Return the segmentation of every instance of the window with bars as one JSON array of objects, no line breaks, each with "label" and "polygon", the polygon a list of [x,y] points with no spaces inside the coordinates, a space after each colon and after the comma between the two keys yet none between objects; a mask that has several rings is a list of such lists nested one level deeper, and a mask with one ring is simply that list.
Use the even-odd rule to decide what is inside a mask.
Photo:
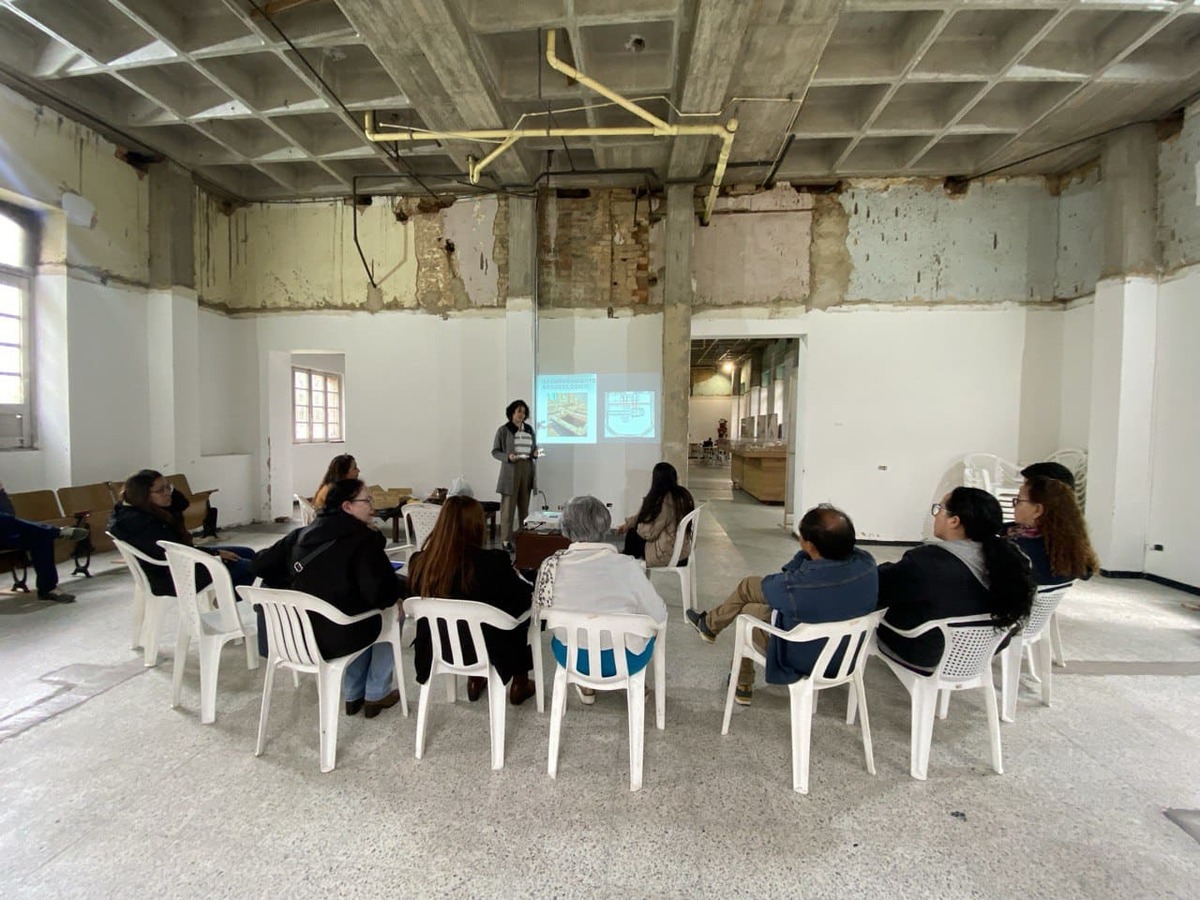
[{"label": "window with bars", "polygon": [[344,441],[343,398],[343,377],[338,374],[293,366],[293,418],[295,443],[340,442]]},{"label": "window with bars", "polygon": [[0,204],[0,448],[29,448],[34,446],[32,411],[32,374],[30,347],[31,288],[38,231],[36,216],[28,211]]}]

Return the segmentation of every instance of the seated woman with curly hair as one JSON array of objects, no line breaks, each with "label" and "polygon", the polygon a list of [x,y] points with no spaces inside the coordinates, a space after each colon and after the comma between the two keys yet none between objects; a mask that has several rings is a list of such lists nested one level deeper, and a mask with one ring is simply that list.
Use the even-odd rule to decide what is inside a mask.
[{"label": "seated woman with curly hair", "polygon": [[1031,561],[1035,579],[1040,586],[1064,584],[1078,578],[1088,578],[1100,565],[1089,538],[1086,524],[1072,490],[1063,482],[1047,477],[1034,477],[1025,481],[1013,503],[1013,516],[1016,524],[1009,528],[1008,536]]}]

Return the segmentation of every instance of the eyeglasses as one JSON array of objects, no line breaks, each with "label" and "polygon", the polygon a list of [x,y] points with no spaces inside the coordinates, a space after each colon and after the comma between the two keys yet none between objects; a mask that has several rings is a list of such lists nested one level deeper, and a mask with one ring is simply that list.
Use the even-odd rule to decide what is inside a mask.
[{"label": "eyeglasses", "polygon": [[1014,508],[1023,503],[1033,503],[1034,501],[1018,497],[1013,497],[1011,503]]},{"label": "eyeglasses", "polygon": [[937,516],[939,512],[946,508],[944,506],[941,502],[936,502],[931,505],[930,511],[931,516]]},{"label": "eyeglasses", "polygon": [[173,488],[170,484],[162,487],[152,488],[150,489],[150,493],[165,494],[169,494],[173,492]]},{"label": "eyeglasses", "polygon": [[358,502],[364,502],[369,504],[373,504],[373,497],[367,497],[365,498],[355,498],[347,502],[357,503]]}]

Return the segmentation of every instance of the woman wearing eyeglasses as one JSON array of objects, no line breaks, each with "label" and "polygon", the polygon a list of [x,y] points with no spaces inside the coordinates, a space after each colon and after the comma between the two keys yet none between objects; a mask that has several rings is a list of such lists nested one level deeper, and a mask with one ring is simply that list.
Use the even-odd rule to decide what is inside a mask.
[{"label": "woman wearing eyeglasses", "polygon": [[[193,538],[184,525],[182,514],[189,504],[188,499],[174,489],[162,474],[154,470],[144,469],[130,476],[124,483],[121,500],[115,505],[107,529],[114,537],[127,543],[145,555],[158,560],[165,560],[165,552],[157,543],[162,540],[193,546]],[[197,548],[221,558],[228,568],[234,585],[249,585],[253,579],[249,563],[255,552],[249,547],[223,546]],[[153,595],[175,595],[175,587],[169,568],[142,563]],[[196,585],[198,591],[212,582],[207,569],[197,566]]]},{"label": "woman wearing eyeglasses", "polygon": [[1060,481],[1044,477],[1034,477],[1025,481],[1013,503],[1014,525],[1009,529],[1008,536],[1031,561],[1035,579],[1039,585],[1056,585],[1068,583],[1077,578],[1087,578],[1099,568],[1099,561],[1091,545],[1084,519],[1072,490]]},{"label": "woman wearing eyeglasses", "polygon": [[[269,586],[291,588],[322,599],[350,617],[394,605],[404,596],[403,583],[396,575],[385,552],[386,538],[374,525],[373,497],[360,479],[344,479],[332,484],[314,522],[289,534],[256,556],[253,569]],[[354,715],[363,710],[366,718],[372,718],[399,701],[399,691],[393,688],[394,659],[390,643],[376,643],[381,633],[381,619],[375,616],[351,625],[338,625],[316,614],[310,617],[318,649],[327,660],[367,649],[344,669],[343,687],[346,715]]]},{"label": "woman wearing eyeglasses", "polygon": [[[1029,615],[1035,588],[1027,558],[1009,541],[999,534],[1003,525],[999,501],[986,491],[959,486],[931,506],[936,541],[907,551],[899,562],[879,565],[879,607],[887,609],[883,622],[898,629],[911,630],[932,620],[989,613],[997,628],[1010,628]],[[935,630],[915,638],[901,638],[885,627],[876,633],[881,652],[918,672],[931,672],[938,665],[945,650],[940,631]]]}]

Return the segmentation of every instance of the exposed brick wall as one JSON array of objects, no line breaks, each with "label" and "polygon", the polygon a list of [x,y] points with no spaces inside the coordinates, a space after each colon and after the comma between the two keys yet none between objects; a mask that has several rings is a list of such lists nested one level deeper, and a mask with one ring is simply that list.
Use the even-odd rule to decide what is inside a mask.
[{"label": "exposed brick wall", "polygon": [[645,197],[637,198],[634,191],[625,189],[593,190],[587,197],[562,197],[551,189],[543,192],[539,206],[538,240],[539,306],[559,308],[595,308],[643,306],[650,304],[655,280],[651,275],[650,201]]}]

